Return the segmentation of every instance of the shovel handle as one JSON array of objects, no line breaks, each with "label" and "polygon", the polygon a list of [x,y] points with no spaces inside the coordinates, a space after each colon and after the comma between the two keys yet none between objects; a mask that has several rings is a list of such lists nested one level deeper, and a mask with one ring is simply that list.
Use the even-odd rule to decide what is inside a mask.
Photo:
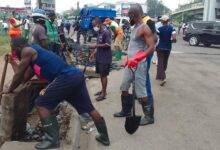
[{"label": "shovel handle", "polygon": [[130,71],[131,69],[133,79],[132,84],[132,99],[133,107],[132,112],[133,110],[133,116],[135,116],[135,97],[136,93],[135,88],[135,73],[137,69],[138,68],[134,69],[130,68]]},{"label": "shovel handle", "polygon": [[[2,74],[0,85],[0,92],[2,92],[4,87],[4,84],[6,76],[7,68],[9,59],[8,61],[8,54],[6,54],[5,56],[5,60],[4,58],[5,62]],[[1,101],[2,95],[0,95],[0,103]]]}]

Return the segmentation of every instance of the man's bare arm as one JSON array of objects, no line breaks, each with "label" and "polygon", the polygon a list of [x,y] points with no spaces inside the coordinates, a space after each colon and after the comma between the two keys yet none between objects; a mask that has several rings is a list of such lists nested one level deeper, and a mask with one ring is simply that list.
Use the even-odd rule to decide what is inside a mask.
[{"label": "man's bare arm", "polygon": [[34,75],[33,69],[30,67],[29,66],[25,72],[23,82],[24,83],[28,82]]},{"label": "man's bare arm", "polygon": [[9,92],[13,92],[14,90],[15,89],[21,84],[24,78],[24,75],[30,64],[32,59],[32,54],[28,49],[30,48],[27,48],[23,50],[21,61],[18,67],[18,69],[14,76],[13,77],[12,83],[11,84],[8,90]]},{"label": "man's bare arm", "polygon": [[145,50],[146,57],[147,57],[153,53],[155,49],[155,44],[156,44],[155,40],[155,36],[154,35],[151,31],[150,28],[145,26],[145,28],[144,26],[141,30],[141,33],[140,33],[146,43],[148,47],[146,51]]}]

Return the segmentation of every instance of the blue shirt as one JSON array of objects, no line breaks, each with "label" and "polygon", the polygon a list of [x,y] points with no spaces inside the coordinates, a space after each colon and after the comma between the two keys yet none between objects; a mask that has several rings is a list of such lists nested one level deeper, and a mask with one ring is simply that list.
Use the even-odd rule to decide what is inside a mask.
[{"label": "blue shirt", "polygon": [[111,45],[111,33],[105,26],[104,30],[99,32],[97,39],[97,44],[108,44],[109,46],[110,47],[101,48],[97,48],[96,58],[96,62],[101,63],[103,63],[108,64],[112,62],[112,58]]},{"label": "blue shirt", "polygon": [[49,82],[52,82],[55,78],[59,76],[59,75],[72,73],[75,74],[81,74],[81,72],[80,70],[69,65],[65,62],[58,56],[51,52],[45,49],[44,49],[38,45],[35,45],[37,44],[29,46],[32,48],[37,52],[37,56],[36,60],[33,61],[31,65],[32,65],[32,68],[35,64],[37,65],[41,68],[40,73],[41,76]]},{"label": "blue shirt", "polygon": [[159,43],[157,47],[158,50],[162,50],[171,51],[172,47],[172,39],[171,41],[172,35],[175,30],[171,25],[164,25],[158,28]]}]

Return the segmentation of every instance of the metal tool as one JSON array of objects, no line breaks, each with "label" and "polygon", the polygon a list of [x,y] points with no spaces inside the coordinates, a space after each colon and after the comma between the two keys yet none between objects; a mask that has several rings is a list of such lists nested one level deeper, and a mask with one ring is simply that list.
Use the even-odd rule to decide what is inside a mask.
[{"label": "metal tool", "polygon": [[140,124],[141,116],[137,116],[135,113],[135,94],[136,96],[135,91],[135,71],[132,69],[130,69],[133,75],[132,91],[132,100],[133,104],[132,109],[132,115],[128,117],[126,117],[125,126],[125,130],[126,128],[127,133],[132,134],[134,134],[137,130],[138,129]]}]

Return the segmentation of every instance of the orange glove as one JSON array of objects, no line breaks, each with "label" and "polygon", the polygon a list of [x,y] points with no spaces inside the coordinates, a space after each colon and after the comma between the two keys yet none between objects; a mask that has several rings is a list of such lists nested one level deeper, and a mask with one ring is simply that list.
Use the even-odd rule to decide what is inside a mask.
[{"label": "orange glove", "polygon": [[138,67],[136,66],[140,63],[139,62],[146,58],[146,53],[143,51],[138,51],[133,58],[128,59],[128,63],[127,64],[129,68],[133,68]]},{"label": "orange glove", "polygon": [[138,61],[137,61],[134,59],[128,59],[127,66],[128,64],[128,68],[136,68],[138,65]]}]

